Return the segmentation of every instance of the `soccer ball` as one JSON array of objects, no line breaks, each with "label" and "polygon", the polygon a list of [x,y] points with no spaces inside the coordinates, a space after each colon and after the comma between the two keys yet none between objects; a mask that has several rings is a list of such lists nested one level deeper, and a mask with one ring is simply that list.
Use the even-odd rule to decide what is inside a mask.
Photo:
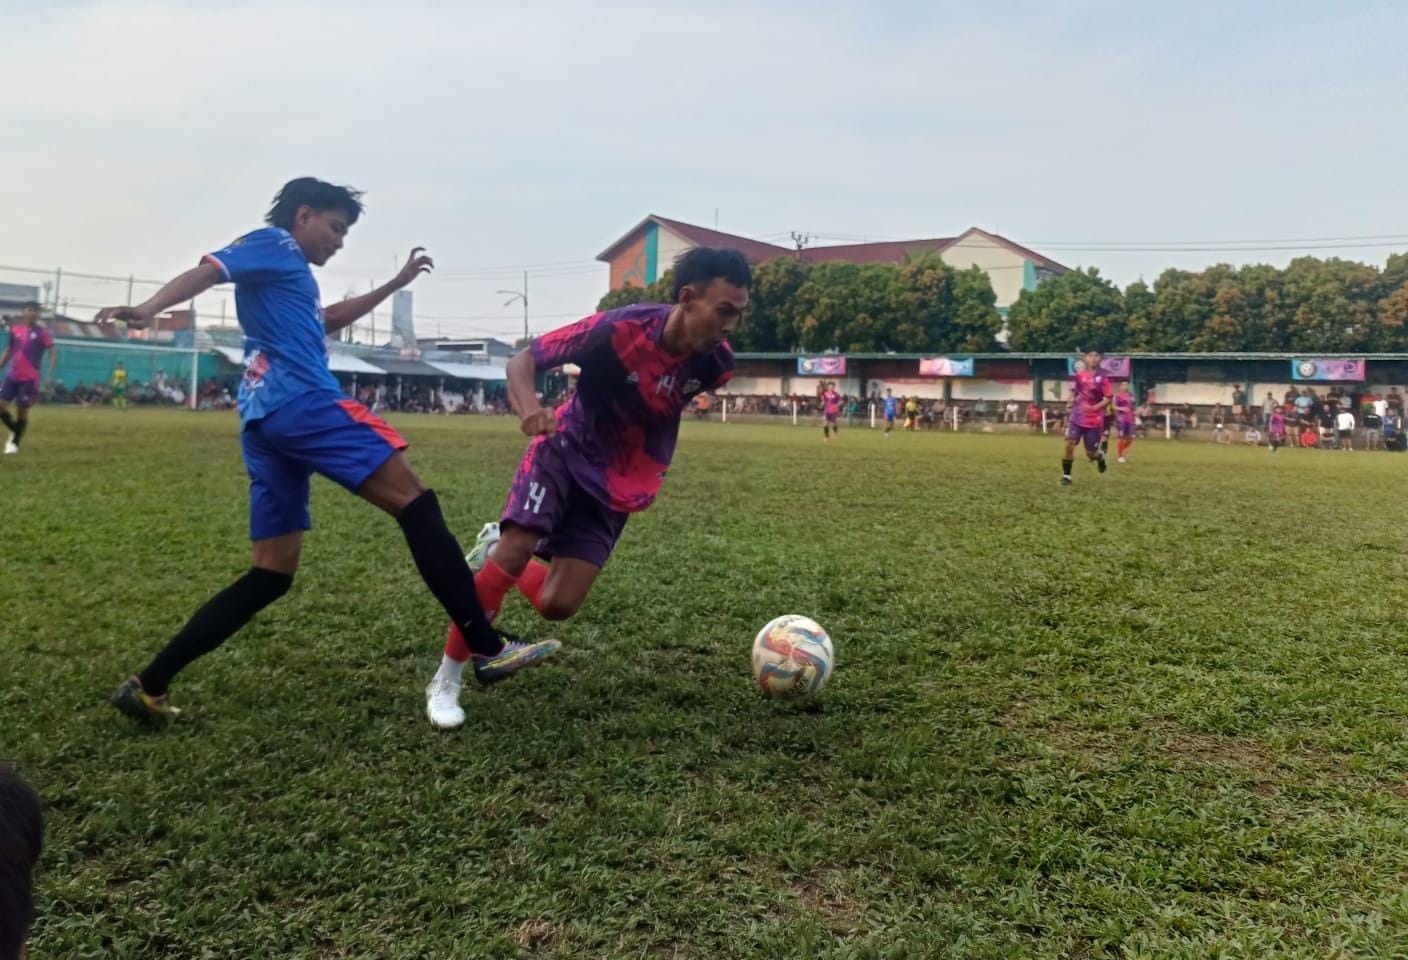
[{"label": "soccer ball", "polygon": [[835,656],[832,640],[824,629],[812,619],[795,615],[785,615],[775,619],[762,628],[754,640],[751,657],[754,676],[760,688],[767,696],[778,699],[803,700],[816,696],[824,689],[834,669]]}]

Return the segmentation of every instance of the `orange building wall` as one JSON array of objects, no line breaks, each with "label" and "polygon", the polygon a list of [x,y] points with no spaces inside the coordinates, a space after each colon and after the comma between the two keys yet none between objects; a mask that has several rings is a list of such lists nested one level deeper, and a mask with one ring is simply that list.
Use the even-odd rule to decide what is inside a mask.
[{"label": "orange building wall", "polygon": [[620,252],[610,261],[610,288],[615,289],[629,285],[644,287],[646,283],[647,260],[646,251],[646,236],[643,230],[641,236]]}]

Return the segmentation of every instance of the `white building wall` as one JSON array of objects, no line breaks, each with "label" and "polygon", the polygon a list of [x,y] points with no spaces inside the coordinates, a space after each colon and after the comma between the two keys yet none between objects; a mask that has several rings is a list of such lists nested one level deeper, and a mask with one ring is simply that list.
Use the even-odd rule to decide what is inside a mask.
[{"label": "white building wall", "polygon": [[987,272],[996,297],[996,306],[1003,309],[1015,302],[1023,288],[1024,283],[1026,258],[979,234],[974,233],[962,237],[958,242],[940,253],[944,262],[958,269],[966,269],[975,265]]},{"label": "white building wall", "polygon": [[670,269],[677,257],[694,246],[678,234],[663,226],[658,226],[657,241],[657,279]]}]

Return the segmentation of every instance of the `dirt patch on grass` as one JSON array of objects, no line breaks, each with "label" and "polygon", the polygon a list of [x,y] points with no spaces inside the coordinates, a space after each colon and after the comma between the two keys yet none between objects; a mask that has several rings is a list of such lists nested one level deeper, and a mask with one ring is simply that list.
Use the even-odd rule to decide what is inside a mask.
[{"label": "dirt patch on grass", "polygon": [[544,920],[529,920],[522,923],[513,933],[513,940],[520,948],[530,951],[548,951],[560,944],[565,938],[562,932],[554,925]]},{"label": "dirt patch on grass", "polygon": [[821,920],[826,927],[834,933],[855,932],[865,912],[864,905],[846,893],[841,882],[844,872],[840,867],[817,867],[791,882],[791,889],[796,898]]}]

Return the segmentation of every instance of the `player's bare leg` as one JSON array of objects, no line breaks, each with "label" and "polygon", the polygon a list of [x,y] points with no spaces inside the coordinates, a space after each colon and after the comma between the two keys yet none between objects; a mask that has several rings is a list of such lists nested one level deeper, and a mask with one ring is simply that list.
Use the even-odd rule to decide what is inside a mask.
[{"label": "player's bare leg", "polygon": [[[493,658],[482,658],[470,650],[462,630],[451,623],[441,664],[426,690],[426,711],[432,726],[442,730],[451,730],[463,725],[465,717],[460,701],[464,664],[473,661],[476,679],[482,684],[492,683],[521,668],[534,665],[560,648],[558,640],[545,640],[529,644],[507,636],[503,654]],[[474,578],[474,589],[479,603],[490,621],[495,618],[506,594],[516,586],[527,594],[529,590],[541,590],[547,578],[543,565],[531,562],[532,552],[539,538],[538,534],[510,524],[500,530],[498,524],[488,524],[470,557],[479,557]],[[516,573],[511,574],[498,564],[502,561],[511,564]]]}]

